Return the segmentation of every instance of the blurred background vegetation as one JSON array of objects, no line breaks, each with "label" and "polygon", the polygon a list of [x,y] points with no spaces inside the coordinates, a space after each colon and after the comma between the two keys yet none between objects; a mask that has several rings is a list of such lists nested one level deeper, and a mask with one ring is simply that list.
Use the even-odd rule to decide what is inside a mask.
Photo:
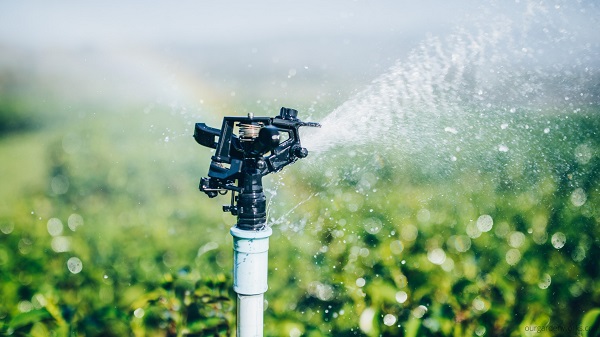
[{"label": "blurred background vegetation", "polygon": [[[339,5],[323,9],[337,19],[311,21],[311,11],[279,22],[293,22],[286,30],[301,37],[305,26],[335,24],[334,33],[309,35],[303,43],[289,43],[286,37],[268,35],[263,42],[241,38],[242,43],[220,42],[185,42],[129,45],[116,34],[98,47],[93,37],[84,36],[81,41],[12,42],[6,23],[0,44],[0,334],[19,336],[230,336],[235,334],[235,295],[231,289],[232,247],[228,230],[236,219],[220,211],[225,199],[208,199],[197,190],[198,179],[207,172],[211,152],[192,141],[193,123],[202,121],[217,127],[223,115],[275,115],[281,105],[297,108],[302,119],[318,121],[407,52],[396,40],[409,46],[427,33],[443,31],[450,20],[403,30],[389,23],[366,29],[374,15],[360,17],[360,5]],[[306,159],[265,180],[270,199],[270,221],[275,231],[271,239],[265,330],[267,336],[600,336],[600,197],[600,113],[597,103],[569,116],[568,126],[537,138],[527,153],[480,153],[467,165],[444,167],[427,165],[429,153],[413,160],[372,144],[359,150],[345,145]],[[546,111],[544,116],[550,125],[564,125],[565,116]],[[3,5],[10,12],[26,13],[31,9]],[[523,125],[536,123],[534,114],[517,121]],[[442,8],[433,17],[459,15]],[[52,24],[62,6],[47,12]],[[275,13],[287,13],[288,7],[275,7]],[[111,13],[94,8],[105,18]],[[143,12],[147,19],[159,14]]]}]

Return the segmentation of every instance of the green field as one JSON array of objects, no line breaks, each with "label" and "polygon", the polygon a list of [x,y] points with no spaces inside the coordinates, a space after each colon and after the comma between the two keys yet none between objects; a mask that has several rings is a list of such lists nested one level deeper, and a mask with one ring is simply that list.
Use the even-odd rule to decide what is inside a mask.
[{"label": "green field", "polygon": [[[399,159],[374,146],[350,160],[346,155],[310,157],[265,180],[268,190],[278,192],[269,207],[274,231],[271,241],[265,328],[266,336],[600,336],[600,203],[600,110],[592,108],[570,118],[568,126],[525,155],[498,158],[454,169],[423,167],[421,161]],[[200,116],[161,104],[102,105],[76,102],[29,100],[26,95],[5,92],[0,102],[0,200],[0,334],[21,336],[229,336],[235,333],[235,294],[231,291],[232,244],[228,230],[236,219],[220,211],[229,198],[209,199],[197,190],[198,179],[206,173],[211,152],[192,141],[193,123],[205,117],[213,124],[222,116]],[[240,114],[250,109],[274,116],[278,107],[239,103]],[[334,149],[343,155],[347,148]]]}]

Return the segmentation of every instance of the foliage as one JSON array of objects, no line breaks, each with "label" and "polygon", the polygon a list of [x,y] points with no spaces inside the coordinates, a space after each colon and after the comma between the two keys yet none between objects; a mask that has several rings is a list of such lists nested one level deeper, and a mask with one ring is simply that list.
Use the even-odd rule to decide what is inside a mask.
[{"label": "foliage", "polygon": [[[277,190],[278,198],[269,205],[274,231],[271,241],[265,334],[271,336],[569,336],[579,327],[589,336],[598,335],[600,299],[600,267],[595,259],[600,255],[600,181],[600,122],[593,112],[579,117],[564,134],[558,134],[524,156],[488,158],[479,165],[436,169],[379,151],[364,152],[353,158],[322,158],[311,164],[310,158],[282,173],[281,178],[266,178],[270,191]],[[206,173],[208,153],[194,145],[187,122],[159,109],[146,114],[148,107],[129,107],[136,118],[128,123],[111,112],[96,111],[85,107],[78,120],[48,129],[8,136],[0,141],[0,154],[5,165],[1,172],[19,172],[28,158],[37,156],[41,167],[21,172],[31,183],[24,186],[19,179],[3,176],[3,204],[0,209],[0,332],[16,336],[231,336],[235,330],[235,295],[231,289],[231,240],[227,230],[235,218],[221,215],[220,204],[228,200],[208,200],[195,189],[199,176]],[[583,144],[590,158],[577,160],[576,146]],[[19,157],[10,152],[16,138],[21,146]]]}]

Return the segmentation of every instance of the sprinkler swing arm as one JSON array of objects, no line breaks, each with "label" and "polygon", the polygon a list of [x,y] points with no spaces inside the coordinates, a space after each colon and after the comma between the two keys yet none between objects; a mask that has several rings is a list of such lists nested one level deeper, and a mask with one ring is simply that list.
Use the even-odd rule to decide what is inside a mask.
[{"label": "sprinkler swing arm", "polygon": [[246,117],[224,117],[221,129],[212,128],[203,123],[195,123],[194,139],[201,145],[216,150],[211,160],[208,176],[201,178],[199,189],[211,198],[232,191],[231,204],[223,206],[223,211],[237,216],[237,224],[229,230],[233,238],[234,260],[233,271],[233,287],[237,295],[237,337],[263,337],[264,294],[267,290],[268,258],[269,239],[273,230],[266,225],[266,200],[262,185],[262,177],[270,173],[280,171],[284,167],[308,155],[307,149],[301,146],[299,132],[300,126],[321,127],[319,123],[303,122],[297,118],[297,110],[282,107],[280,113],[277,117],[254,117],[251,113]]}]

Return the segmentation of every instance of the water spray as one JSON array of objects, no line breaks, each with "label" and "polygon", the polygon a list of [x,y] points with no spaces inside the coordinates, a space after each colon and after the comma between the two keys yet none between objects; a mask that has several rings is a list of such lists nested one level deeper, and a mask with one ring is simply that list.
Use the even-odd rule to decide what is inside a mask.
[{"label": "water spray", "polygon": [[300,126],[321,127],[318,123],[302,121],[298,119],[296,110],[282,107],[277,117],[256,117],[249,113],[247,117],[224,117],[221,129],[212,128],[203,123],[195,123],[194,139],[201,145],[215,149],[207,177],[201,179],[199,189],[211,198],[231,192],[231,203],[222,207],[224,212],[228,212],[237,217],[237,224],[230,230],[234,243],[233,287],[237,295],[237,337],[263,336],[263,319],[264,293],[268,290],[267,277],[269,238],[273,230],[267,226],[266,211],[266,197],[263,191],[262,177],[270,173],[280,171],[286,166],[308,155],[308,150],[301,146],[299,131]]}]

